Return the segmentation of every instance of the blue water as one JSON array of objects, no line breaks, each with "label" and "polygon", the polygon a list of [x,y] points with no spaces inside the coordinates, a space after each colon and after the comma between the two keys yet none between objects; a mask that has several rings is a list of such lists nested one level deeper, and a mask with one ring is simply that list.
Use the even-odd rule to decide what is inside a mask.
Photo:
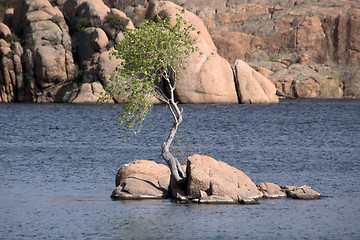
[{"label": "blue water", "polygon": [[268,181],[283,185],[309,185],[326,197],[320,200],[306,201],[285,199],[275,200],[261,200],[259,205],[215,205],[181,204],[168,200],[136,201],[112,201],[109,196],[115,187],[115,174],[123,164],[139,159],[147,159],[162,163],[160,147],[172,125],[169,113],[165,106],[155,106],[140,135],[123,140],[125,131],[114,125],[116,114],[109,106],[49,104],[0,104],[0,239],[261,239],[360,239],[360,101],[309,101],[282,101],[276,105],[228,105],[184,106],[184,120],[179,129],[179,134],[190,152],[199,152],[223,161],[242,170],[256,183]]}]

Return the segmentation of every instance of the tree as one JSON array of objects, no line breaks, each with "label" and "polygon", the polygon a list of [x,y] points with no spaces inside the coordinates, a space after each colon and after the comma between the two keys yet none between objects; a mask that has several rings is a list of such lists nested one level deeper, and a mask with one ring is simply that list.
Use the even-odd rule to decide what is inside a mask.
[{"label": "tree", "polygon": [[124,39],[115,46],[115,50],[111,56],[124,60],[121,65],[115,70],[114,74],[105,88],[105,94],[102,100],[106,102],[115,96],[120,97],[123,102],[121,109],[118,113],[118,121],[119,125],[124,125],[129,132],[136,127],[134,135],[138,134],[144,120],[149,113],[152,103],[150,98],[155,97],[166,103],[173,118],[174,122],[167,139],[162,145],[162,156],[169,167],[171,171],[171,177],[175,182],[180,184],[186,180],[186,174],[182,168],[180,162],[170,153],[170,147],[178,128],[182,121],[183,109],[179,108],[175,98],[176,81],[178,80],[178,74],[179,69],[184,68],[185,58],[189,54],[198,50],[194,45],[190,37],[190,33],[196,30],[194,27],[186,22],[181,15],[186,11],[183,9],[180,14],[176,14],[175,24],[171,24],[170,20],[157,16],[155,20],[146,20],[140,25],[138,29],[132,30],[128,29],[124,31]]}]

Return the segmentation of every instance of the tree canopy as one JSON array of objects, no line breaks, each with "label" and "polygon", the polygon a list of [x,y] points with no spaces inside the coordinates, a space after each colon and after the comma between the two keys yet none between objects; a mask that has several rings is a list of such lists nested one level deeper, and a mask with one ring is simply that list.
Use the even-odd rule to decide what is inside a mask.
[{"label": "tree canopy", "polygon": [[186,22],[182,16],[185,12],[184,8],[180,13],[176,14],[176,20],[173,25],[169,19],[157,16],[155,20],[146,20],[136,29],[131,30],[127,28],[124,32],[124,39],[115,46],[115,50],[110,56],[123,60],[122,64],[116,70],[109,82],[105,87],[106,95],[102,98],[102,102],[112,99],[115,95],[119,101],[123,103],[121,109],[118,113],[118,124],[126,127],[128,131],[132,131],[137,134],[152,105],[152,97],[156,97],[167,104],[174,119],[174,124],[167,139],[162,146],[162,156],[169,166],[175,180],[180,181],[186,177],[184,172],[178,160],[171,155],[169,147],[173,139],[178,127],[182,120],[182,109],[179,108],[175,98],[174,92],[178,78],[177,72],[184,67],[185,57],[191,53],[197,51],[190,36],[195,29],[192,25]]}]

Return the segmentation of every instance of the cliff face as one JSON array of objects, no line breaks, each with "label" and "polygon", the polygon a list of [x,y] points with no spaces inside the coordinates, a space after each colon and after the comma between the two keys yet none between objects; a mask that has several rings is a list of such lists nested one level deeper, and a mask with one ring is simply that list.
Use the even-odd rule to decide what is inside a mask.
[{"label": "cliff face", "polygon": [[[233,81],[230,66],[241,60],[246,62],[274,84],[279,95],[295,98],[336,98],[351,97],[360,98],[360,2],[351,0],[332,0],[326,1],[292,0],[173,0],[174,3],[183,7],[198,16],[209,38],[218,59],[223,58],[229,77]],[[4,17],[4,23],[0,23],[0,102],[24,101],[29,102],[79,102],[94,101],[102,90],[102,85],[106,84],[112,72],[121,61],[109,61],[108,57],[114,45],[123,38],[122,32],[110,23],[111,17],[126,20],[123,27],[132,28],[139,26],[145,18],[149,2],[144,0],[18,0],[14,9],[8,9]],[[202,92],[209,88],[210,76],[216,70],[220,77],[224,68],[219,64],[206,62],[212,66],[203,69],[208,69],[207,74],[200,72],[205,82],[194,92]],[[263,79],[256,74],[249,70],[253,78]],[[188,92],[188,84],[184,84],[184,92]],[[240,95],[241,86],[237,86],[238,95]],[[194,100],[182,100],[189,103]],[[220,82],[219,77],[212,77]],[[214,85],[213,89],[220,89]],[[224,88],[225,84],[220,84]]]},{"label": "cliff face", "polygon": [[[360,2],[352,0],[337,0],[321,1],[299,0],[170,0],[201,17],[209,31],[219,53],[233,65],[239,58],[257,69],[266,69],[261,72],[275,84],[280,94],[297,98],[325,98],[360,97],[360,37]],[[119,1],[111,0],[109,2],[115,6],[123,8],[127,15],[134,19],[141,19],[141,12],[147,7],[147,2],[139,0],[135,2],[128,0]]]},{"label": "cliff face", "polygon": [[174,0],[174,2],[181,5],[200,16],[209,30],[220,52],[233,64],[235,60],[239,58],[248,61],[265,57],[296,52],[296,53],[310,55],[310,63],[324,63],[329,60],[341,64],[359,65],[360,61],[360,11],[360,5],[359,1],[343,0],[316,1],[302,0],[290,0],[286,1],[268,0],[225,0],[221,1],[189,0]]}]

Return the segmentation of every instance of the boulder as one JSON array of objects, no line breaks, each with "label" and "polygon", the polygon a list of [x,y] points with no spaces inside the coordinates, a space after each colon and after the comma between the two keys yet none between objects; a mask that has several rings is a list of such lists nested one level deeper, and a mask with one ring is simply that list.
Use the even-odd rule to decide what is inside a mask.
[{"label": "boulder", "polygon": [[77,31],[77,25],[82,24],[89,25],[84,27],[94,27],[99,28],[103,25],[105,18],[108,14],[110,12],[110,8],[101,0],[67,0],[63,6],[62,11],[64,15],[68,21],[70,28],[71,32]]},{"label": "boulder", "polygon": [[128,23],[126,27],[128,29],[135,29],[134,25],[130,18],[123,12],[118,9],[114,8],[111,8],[111,14],[112,14],[121,18],[127,19],[128,21]]},{"label": "boulder", "polygon": [[11,32],[8,26],[5,24],[1,22],[0,23],[0,40],[1,38],[4,39],[9,35],[11,35]]},{"label": "boulder", "polygon": [[[103,29],[111,40],[115,40],[117,38],[117,34],[119,33],[123,33],[121,31],[121,28],[126,27],[124,28],[131,29],[135,29],[134,25],[130,18],[125,15],[125,13],[115,8],[111,8],[110,11],[110,12],[105,20],[105,22],[102,27]],[[125,26],[121,26],[121,27],[117,24],[112,23],[113,18],[122,19],[128,21],[127,25]],[[107,20],[108,16],[110,20]]]},{"label": "boulder", "polygon": [[97,102],[101,96],[101,94],[104,90],[102,86],[99,82],[94,82],[92,83],[84,83],[80,88],[80,90],[77,96],[72,102],[73,103],[87,103],[85,104],[94,103],[92,104],[97,103]]},{"label": "boulder", "polygon": [[138,160],[127,164],[120,168],[116,176],[115,181],[116,189],[112,192],[111,197],[115,199],[131,199],[164,198],[168,197],[168,190],[170,182],[170,171],[168,167],[162,164],[158,164],[152,161],[142,160]]},{"label": "boulder", "polygon": [[[232,70],[229,63],[223,58],[217,54],[217,50],[203,22],[194,14],[186,10],[182,16],[187,22],[195,27],[196,31],[191,33],[191,37],[199,51],[191,54],[185,58],[186,64],[184,69],[179,70],[178,75],[179,79],[177,83],[175,92],[178,99],[181,103],[192,103],[196,104],[209,103],[238,103],[233,76]],[[147,10],[146,17],[152,19],[157,15],[167,18],[171,17],[171,21],[175,23],[176,14],[180,13],[183,8],[171,2],[165,1],[151,1]],[[199,35],[195,32],[200,31]],[[202,56],[199,52],[203,53]]]},{"label": "boulder", "polygon": [[35,57],[34,61],[36,78],[38,85],[43,89],[53,86],[59,83],[66,82],[68,79],[66,64],[65,49],[63,48],[57,49],[53,47],[49,46],[38,46],[35,51]]},{"label": "boulder", "polygon": [[294,80],[293,82],[293,86],[294,94],[296,98],[304,99],[319,98],[320,92],[320,85],[316,80],[312,78],[309,78],[304,81],[300,81]]},{"label": "boulder", "polygon": [[264,182],[257,185],[258,189],[263,193],[264,198],[282,198],[287,196],[285,192],[277,185],[273,183],[268,182]]},{"label": "boulder", "polygon": [[110,49],[110,50],[102,52],[99,57],[98,62],[98,77],[102,82],[103,85],[106,85],[110,79],[110,78],[114,71],[123,61],[122,59],[118,59],[114,57],[113,56],[110,60],[109,56],[110,54],[114,49]]},{"label": "boulder", "polygon": [[301,187],[290,186],[286,185],[287,186],[281,186],[281,188],[286,194],[289,198],[305,200],[310,200],[319,199],[321,198],[321,194],[314,190],[310,187],[305,185]]},{"label": "boulder", "polygon": [[92,28],[87,28],[85,31],[86,34],[89,35],[89,38],[92,44],[93,49],[98,52],[102,52],[106,47],[108,43],[108,39],[106,33],[100,28],[94,28],[90,27]]},{"label": "boulder", "polygon": [[259,104],[278,103],[278,98],[276,95],[276,89],[273,83],[261,74],[256,71],[247,64],[241,60],[237,60],[235,64],[235,80],[237,84],[238,93],[240,101],[240,103],[249,104]]},{"label": "boulder", "polygon": [[78,57],[82,67],[86,66],[85,62],[89,62],[93,64],[98,62],[97,61],[93,62],[94,58],[102,52],[107,51],[108,38],[105,32],[101,28],[89,27],[83,32],[77,32],[72,35],[72,39],[73,45]]},{"label": "boulder", "polygon": [[241,171],[225,163],[204,155],[198,155],[196,154],[189,157],[187,165],[188,185],[187,190],[189,199],[201,202],[217,202],[216,199],[220,202],[245,203],[256,203],[256,199],[261,198],[263,195],[249,177],[247,176]]}]

